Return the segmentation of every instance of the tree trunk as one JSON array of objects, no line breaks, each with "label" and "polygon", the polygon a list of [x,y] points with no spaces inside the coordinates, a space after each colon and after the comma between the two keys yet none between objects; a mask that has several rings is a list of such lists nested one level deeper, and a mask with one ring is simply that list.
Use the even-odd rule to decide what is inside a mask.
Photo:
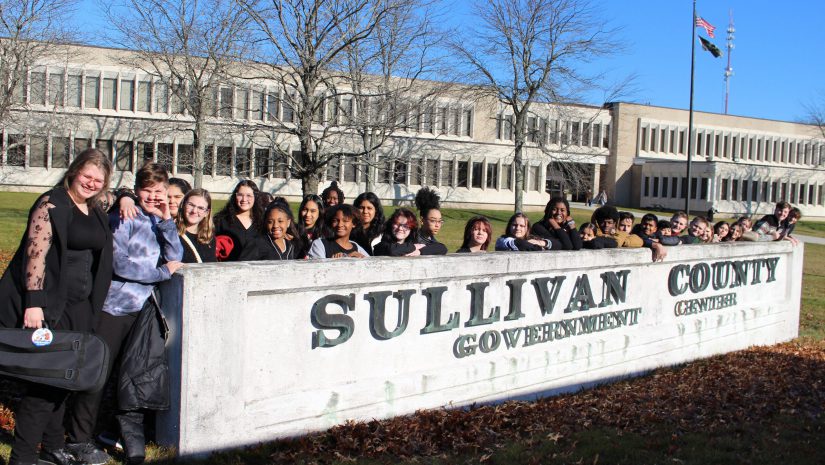
[{"label": "tree trunk", "polygon": [[320,172],[316,171],[308,173],[301,179],[302,183],[302,191],[304,196],[311,194],[318,194],[318,190],[320,177]]},{"label": "tree trunk", "polygon": [[523,200],[525,184],[525,167],[523,157],[523,139],[519,141],[517,136],[514,151],[514,161],[513,165],[515,170],[515,178],[514,193],[515,197],[514,206],[514,212],[523,212]]},{"label": "tree trunk", "polygon": [[373,168],[373,166],[378,166],[374,159],[373,155],[370,151],[365,157],[367,161],[363,168],[366,170],[366,192],[375,192],[375,180],[376,174],[377,169]]},{"label": "tree trunk", "polygon": [[200,136],[202,128],[202,124],[197,120],[195,124],[195,129],[193,133],[193,180],[193,187],[197,189],[203,187],[204,155],[200,146]]}]

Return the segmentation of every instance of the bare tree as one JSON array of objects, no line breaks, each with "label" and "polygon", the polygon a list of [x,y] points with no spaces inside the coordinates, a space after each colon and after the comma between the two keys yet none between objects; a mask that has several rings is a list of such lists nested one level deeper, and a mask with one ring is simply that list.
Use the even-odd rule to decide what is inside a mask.
[{"label": "bare tree", "polygon": [[218,115],[216,94],[220,84],[229,82],[239,61],[247,57],[251,48],[249,37],[249,18],[238,3],[232,0],[127,0],[119,8],[110,8],[107,13],[119,33],[117,41],[127,48],[134,50],[124,64],[142,70],[156,78],[155,96],[171,96],[171,113],[179,115],[173,119],[176,130],[190,133],[192,137],[192,169],[195,187],[201,187],[206,163],[202,146],[208,127],[208,119]]},{"label": "bare tree", "polygon": [[[281,103],[282,111],[270,115],[272,121],[258,127],[258,135],[269,133],[278,158],[289,161],[291,173],[302,181],[302,189],[305,194],[317,192],[320,177],[327,165],[343,158],[349,162],[363,160],[385,143],[393,132],[403,126],[398,109],[411,84],[403,78],[390,78],[388,73],[369,76],[371,72],[401,70],[393,67],[412,48],[395,41],[396,51],[382,47],[402,30],[401,25],[415,9],[414,4],[400,0],[240,0],[257,26],[269,52],[263,59],[269,66],[259,68],[265,78],[275,81],[282,89]],[[292,140],[298,142],[299,150],[290,150]]]},{"label": "bare tree", "polygon": [[[401,3],[389,12],[386,19],[377,25],[374,33],[366,40],[354,43],[345,50],[348,91],[341,89],[342,93],[351,95],[355,104],[351,115],[346,115],[352,130],[357,136],[362,154],[360,165],[366,168],[367,191],[374,190],[375,177],[373,170],[386,170],[395,151],[382,150],[380,158],[378,152],[392,136],[401,131],[418,131],[421,116],[432,108],[437,97],[444,95],[453,87],[450,83],[423,81],[421,77],[439,73],[442,63],[441,56],[433,52],[435,45],[442,42],[445,34],[432,23],[437,14],[433,10],[435,4],[428,0],[415,0]],[[402,152],[404,158],[409,158],[411,153],[407,150]]]},{"label": "bare tree", "polygon": [[8,124],[13,116],[13,109],[26,107],[28,103],[26,86],[29,69],[34,65],[55,57],[57,53],[65,53],[66,47],[54,47],[58,44],[64,44],[72,38],[64,29],[64,19],[69,18],[76,0],[0,0],[0,85],[2,89],[0,93],[0,124]]},{"label": "bare tree", "polygon": [[823,138],[825,138],[825,90],[819,93],[818,101],[811,104],[805,105],[806,112],[807,114],[805,122],[816,127]]},{"label": "bare tree", "polygon": [[515,182],[515,210],[523,209],[525,153],[530,135],[529,118],[536,116],[533,108],[536,103],[568,103],[576,91],[596,84],[596,77],[588,76],[582,71],[582,65],[614,50],[613,34],[597,16],[587,0],[478,0],[479,26],[454,42],[452,47],[466,69],[466,80],[476,85],[479,95],[497,99],[512,118],[505,121],[513,131]]}]

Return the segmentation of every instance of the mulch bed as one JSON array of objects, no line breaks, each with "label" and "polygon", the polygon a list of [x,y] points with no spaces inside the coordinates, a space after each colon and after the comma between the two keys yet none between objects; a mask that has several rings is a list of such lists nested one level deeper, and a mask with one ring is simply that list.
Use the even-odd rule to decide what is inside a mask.
[{"label": "mulch bed", "polygon": [[[601,427],[642,434],[669,429],[675,435],[687,432],[703,432],[709,435],[735,424],[768,425],[776,415],[790,415],[822,430],[825,426],[825,342],[795,342],[768,347],[758,347],[694,362],[677,367],[657,370],[646,376],[605,385],[575,393],[531,402],[516,401],[461,409],[422,410],[413,415],[378,421],[348,423],[323,432],[280,442],[272,446],[270,459],[279,463],[319,454],[341,458],[394,456],[403,458],[462,453],[485,454],[513,442],[539,438],[557,440],[577,431]],[[15,383],[3,382],[0,386],[0,428],[10,431],[14,424],[8,407],[16,402]]]}]

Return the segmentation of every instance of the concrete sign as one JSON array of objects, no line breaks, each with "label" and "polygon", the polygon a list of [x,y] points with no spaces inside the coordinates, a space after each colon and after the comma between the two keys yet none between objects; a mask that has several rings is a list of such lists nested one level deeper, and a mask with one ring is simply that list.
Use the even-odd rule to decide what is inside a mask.
[{"label": "concrete sign", "polygon": [[[170,292],[164,304],[177,336],[171,346],[174,408],[160,417],[160,441],[177,447],[181,455],[194,455],[324,429],[349,420],[367,420],[411,413],[419,409],[549,395],[715,354],[793,339],[798,331],[803,248],[784,243],[742,243],[670,248],[665,263],[651,263],[649,250],[612,250],[569,252],[512,252],[398,259],[386,258],[192,265],[179,272],[183,294]],[[181,302],[182,313],[171,310]]]}]

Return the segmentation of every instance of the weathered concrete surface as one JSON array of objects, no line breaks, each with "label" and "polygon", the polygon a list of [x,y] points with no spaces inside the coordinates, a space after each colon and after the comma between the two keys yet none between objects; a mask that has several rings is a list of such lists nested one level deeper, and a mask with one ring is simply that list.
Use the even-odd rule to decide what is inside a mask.
[{"label": "weathered concrete surface", "polygon": [[[533,253],[497,253],[416,258],[191,265],[182,270],[182,314],[169,317],[178,336],[170,347],[179,395],[172,410],[159,418],[160,441],[177,447],[181,455],[198,454],[322,429],[350,420],[366,420],[410,413],[419,409],[551,394],[614,378],[637,375],[648,370],[755,345],[772,344],[797,337],[803,248],[784,243],[740,243],[672,248],[664,263],[651,263],[648,249]],[[336,327],[353,328],[349,339],[334,345],[342,336]],[[404,314],[408,316],[406,328],[398,329]],[[171,313],[175,298],[165,300]]]}]

